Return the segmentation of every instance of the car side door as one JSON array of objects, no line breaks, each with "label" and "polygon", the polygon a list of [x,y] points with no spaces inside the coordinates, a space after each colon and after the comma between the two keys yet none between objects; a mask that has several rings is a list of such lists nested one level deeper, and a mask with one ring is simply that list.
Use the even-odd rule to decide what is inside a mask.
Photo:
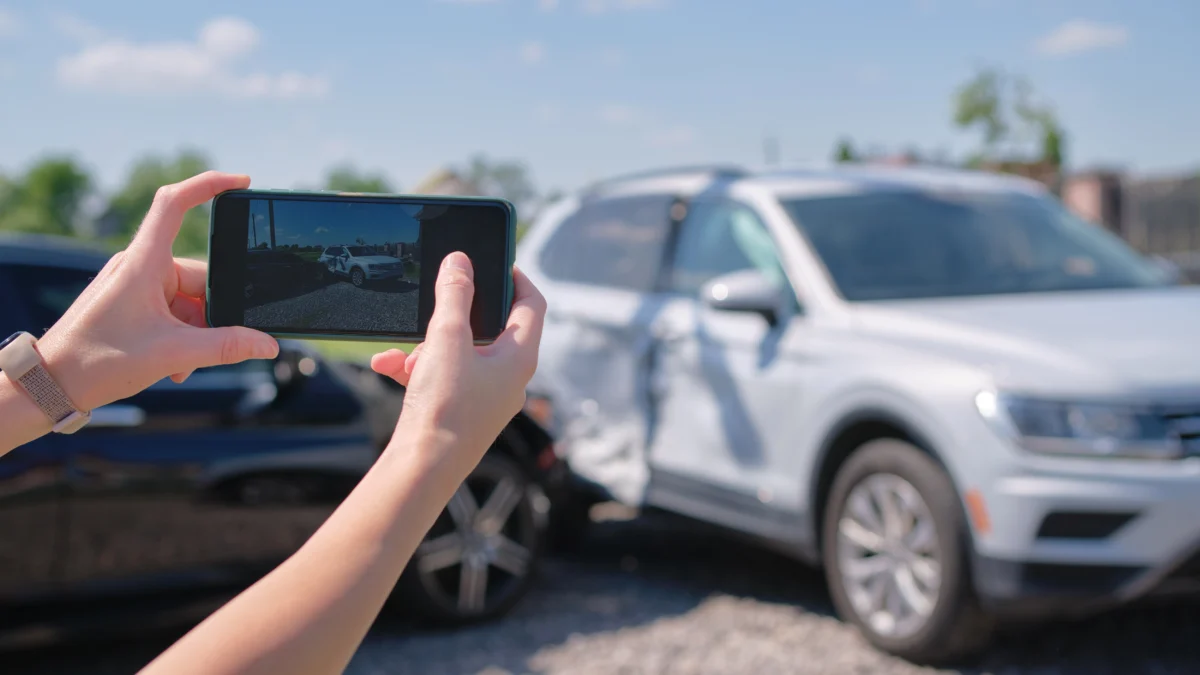
[{"label": "car side door", "polygon": [[[64,436],[50,435],[14,449],[0,457],[0,610],[5,604],[57,591],[59,586],[65,531],[65,512],[66,471],[61,441]],[[24,286],[24,280],[14,275],[7,265],[0,265],[0,335],[7,336],[20,330],[41,336],[40,322],[35,319],[18,288]],[[67,273],[66,284],[86,284],[89,273]]]},{"label": "car side door", "polygon": [[660,273],[673,224],[671,212],[678,199],[670,194],[644,194],[588,199],[554,228],[537,255],[538,283],[543,285],[549,304],[538,369],[530,390],[549,397],[565,422],[558,431],[574,472],[607,488],[617,498],[629,504],[641,504],[647,479],[645,448],[651,423],[648,374],[653,354],[651,327],[665,299],[659,288]]},{"label": "car side door", "polygon": [[[780,345],[805,326],[794,319],[800,307],[789,284],[773,237],[759,214],[749,206],[725,197],[709,196],[693,202],[680,228],[667,280],[671,295],[654,327],[658,345],[653,374],[656,423],[650,449],[651,485],[648,502],[745,531],[794,539],[796,477],[785,475],[778,467],[788,464],[780,458],[794,450],[777,431],[788,426],[788,410],[803,392],[796,378],[797,370],[781,353]],[[766,280],[779,291],[781,301],[773,317],[758,312],[720,310],[700,298],[708,283],[728,275],[748,272]]]}]

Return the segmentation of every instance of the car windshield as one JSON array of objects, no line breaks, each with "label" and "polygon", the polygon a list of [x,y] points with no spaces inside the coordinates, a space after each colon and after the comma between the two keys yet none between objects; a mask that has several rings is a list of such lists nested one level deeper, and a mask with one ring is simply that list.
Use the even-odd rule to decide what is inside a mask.
[{"label": "car windshield", "polygon": [[347,248],[347,249],[352,257],[375,255],[373,251],[366,247],[360,246],[352,246]]},{"label": "car windshield", "polygon": [[819,254],[844,299],[862,301],[1094,289],[1132,288],[1164,285],[1168,281],[1157,267],[1101,228],[1073,216],[1053,198],[1017,193],[956,193],[879,192],[825,197],[781,200],[785,209]]}]

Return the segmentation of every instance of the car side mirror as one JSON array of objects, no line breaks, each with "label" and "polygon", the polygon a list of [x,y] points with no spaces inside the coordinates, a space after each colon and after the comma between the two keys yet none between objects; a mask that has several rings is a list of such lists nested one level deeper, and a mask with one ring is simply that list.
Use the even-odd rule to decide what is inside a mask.
[{"label": "car side mirror", "polygon": [[738,312],[749,312],[761,314],[772,327],[779,322],[787,304],[784,289],[762,272],[755,269],[739,271],[719,276],[711,280],[703,287],[701,296],[703,302],[714,309]]}]

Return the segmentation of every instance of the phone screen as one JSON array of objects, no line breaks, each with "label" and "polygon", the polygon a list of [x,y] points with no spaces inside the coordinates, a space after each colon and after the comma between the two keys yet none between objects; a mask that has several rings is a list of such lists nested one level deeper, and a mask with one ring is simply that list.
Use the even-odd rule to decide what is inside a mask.
[{"label": "phone screen", "polygon": [[243,325],[274,334],[327,336],[375,336],[417,341],[423,337],[435,304],[434,286],[441,261],[452,251],[462,251],[471,259],[476,276],[471,321],[476,340],[497,338],[507,319],[511,277],[510,232],[515,226],[511,208],[503,201],[444,198],[386,197],[238,191],[222,194],[214,201],[209,266],[209,321],[214,325]]}]

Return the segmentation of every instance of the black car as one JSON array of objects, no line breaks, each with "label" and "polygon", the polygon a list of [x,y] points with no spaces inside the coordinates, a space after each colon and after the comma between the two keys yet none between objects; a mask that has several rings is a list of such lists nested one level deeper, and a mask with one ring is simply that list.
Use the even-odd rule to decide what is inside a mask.
[{"label": "black car", "polygon": [[255,304],[293,295],[300,290],[311,290],[329,281],[328,268],[314,260],[308,260],[293,252],[282,250],[260,250],[256,249],[247,251],[245,287],[245,301]]},{"label": "black car", "polygon": [[[389,436],[403,401],[403,388],[363,366],[326,360],[304,343],[284,341],[278,359],[199,370],[180,386],[166,379],[134,397],[94,410],[91,424],[74,435],[50,435],[0,457],[0,645],[61,637],[72,626],[89,632],[89,618],[107,623],[136,598],[165,612],[178,611],[171,598],[185,593],[189,598],[245,587],[296,550],[319,526],[371,466]],[[542,427],[524,413],[516,416],[454,498],[455,510],[444,512],[400,581],[405,605],[418,606],[433,618],[457,622],[496,617],[511,608],[527,589],[548,535],[549,512],[566,496],[567,471]],[[0,239],[0,335],[24,330],[38,336],[58,319],[107,260],[108,255],[54,239]],[[498,546],[471,548],[481,537],[468,536],[485,513],[504,517]],[[135,619],[143,627],[154,618],[138,608]]]}]

